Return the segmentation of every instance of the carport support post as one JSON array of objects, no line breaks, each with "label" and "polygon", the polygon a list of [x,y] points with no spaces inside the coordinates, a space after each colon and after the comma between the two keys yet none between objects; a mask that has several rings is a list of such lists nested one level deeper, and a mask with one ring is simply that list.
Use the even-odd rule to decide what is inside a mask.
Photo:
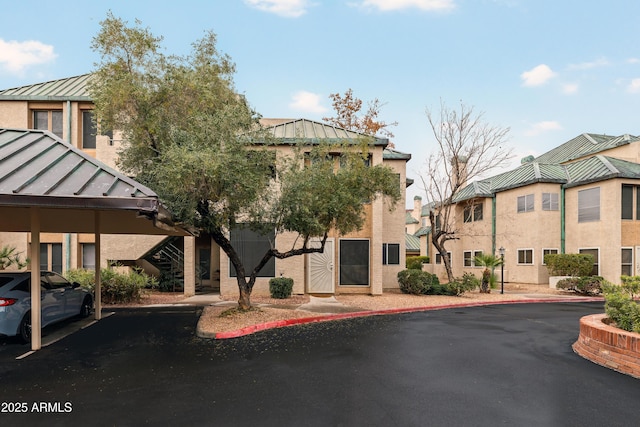
[{"label": "carport support post", "polygon": [[94,215],[95,251],[95,263],[94,261],[95,269],[94,303],[95,307],[94,317],[96,321],[101,319],[101,278],[100,271],[101,273],[100,254],[101,251],[100,246],[100,212],[96,210]]},{"label": "carport support post", "polygon": [[31,270],[31,342],[32,350],[37,350],[41,349],[41,306],[40,261],[40,212],[38,207],[30,207],[31,233],[31,244],[30,248]]}]

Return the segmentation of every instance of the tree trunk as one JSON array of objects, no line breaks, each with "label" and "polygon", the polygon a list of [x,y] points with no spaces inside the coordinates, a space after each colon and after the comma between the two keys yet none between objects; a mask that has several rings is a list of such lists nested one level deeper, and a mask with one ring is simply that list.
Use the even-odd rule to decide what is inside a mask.
[{"label": "tree trunk", "polygon": [[246,282],[245,278],[241,277],[238,275],[237,279],[239,291],[239,296],[238,305],[240,310],[245,311],[251,309],[251,304],[250,300],[251,290]]},{"label": "tree trunk", "polygon": [[488,268],[483,271],[482,277],[481,288],[480,292],[483,293],[490,293],[490,289],[489,285],[490,281],[490,277],[491,273],[489,269]]}]

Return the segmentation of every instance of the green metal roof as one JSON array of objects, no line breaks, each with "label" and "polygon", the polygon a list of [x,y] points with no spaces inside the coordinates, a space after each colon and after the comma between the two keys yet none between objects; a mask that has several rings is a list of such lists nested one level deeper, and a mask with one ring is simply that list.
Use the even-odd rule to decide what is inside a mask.
[{"label": "green metal roof", "polygon": [[387,148],[385,148],[383,152],[383,159],[388,160],[402,160],[409,161],[411,158],[411,154],[401,152],[393,149]]},{"label": "green metal roof", "polygon": [[521,166],[511,171],[500,174],[489,179],[470,183],[460,191],[455,201],[458,202],[477,197],[492,197],[493,194],[511,189],[525,186],[535,183],[556,183],[568,188],[606,180],[616,178],[640,179],[640,164],[602,155],[598,155],[563,165],[555,164],[540,164],[535,161]]},{"label": "green metal roof", "polygon": [[[264,120],[261,122],[267,125],[266,130],[273,137],[287,143],[294,143],[301,140],[306,140],[315,143],[322,141],[333,143],[355,142],[364,138],[372,138],[373,145],[386,147],[389,143],[387,138],[372,137],[364,134],[344,129],[324,123],[306,119],[293,119],[291,120],[282,122],[275,124],[270,124],[269,120]],[[283,119],[274,119],[277,120],[285,120]]]},{"label": "green metal roof", "polygon": [[414,236],[419,237],[421,236],[430,234],[431,230],[431,227],[429,226],[425,227],[422,227],[415,232],[414,235]]},{"label": "green metal roof", "polygon": [[541,155],[535,159],[536,162],[546,164],[557,164],[566,162],[602,152],[603,151],[625,145],[638,140],[637,136],[627,134],[619,136],[609,136],[605,135],[584,133],[557,147]]},{"label": "green metal roof", "polygon": [[420,222],[412,216],[410,212],[406,212],[405,223],[406,224],[416,224]]},{"label": "green metal roof", "polygon": [[31,85],[8,89],[0,90],[0,100],[17,100],[40,101],[91,101],[88,89],[88,83],[92,74],[84,74],[79,76],[56,80]]},{"label": "green metal roof", "polygon": [[407,233],[405,238],[406,250],[408,252],[415,252],[419,253],[420,251],[420,240],[419,238]]}]

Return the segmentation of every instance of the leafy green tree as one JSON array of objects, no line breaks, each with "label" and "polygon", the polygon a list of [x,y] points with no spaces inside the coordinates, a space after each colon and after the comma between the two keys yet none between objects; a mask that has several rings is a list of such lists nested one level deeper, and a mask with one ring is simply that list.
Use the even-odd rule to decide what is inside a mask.
[{"label": "leafy green tree", "polygon": [[[233,83],[234,65],[228,56],[217,52],[215,36],[211,31],[194,44],[189,56],[165,56],[160,49],[161,38],[155,36],[138,21],[132,28],[109,12],[91,46],[102,58],[96,66],[91,91],[99,128],[123,131],[124,146],[119,154],[119,167],[156,191],[180,222],[209,234],[228,256],[237,273],[240,309],[250,309],[250,296],[258,273],[272,257],[281,258],[322,251],[330,230],[343,234],[361,229],[364,221],[364,201],[386,195],[391,209],[400,198],[400,187],[396,176],[390,168],[379,165],[367,167],[364,160],[368,157],[369,141],[365,138],[347,147],[330,146],[321,143],[313,146],[296,145],[289,156],[276,156],[274,148],[279,143],[260,128],[258,114],[251,109],[245,97],[236,92]],[[292,247],[278,248],[274,239],[257,266],[245,266],[230,241],[230,233],[239,223],[256,231],[294,232],[298,237]],[[343,152],[339,165],[328,153]],[[320,248],[311,244],[313,238],[321,238]]]}]

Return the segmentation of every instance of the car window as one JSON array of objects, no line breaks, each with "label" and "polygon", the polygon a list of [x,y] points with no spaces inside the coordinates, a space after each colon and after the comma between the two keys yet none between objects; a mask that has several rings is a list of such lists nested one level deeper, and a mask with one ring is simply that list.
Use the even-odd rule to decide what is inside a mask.
[{"label": "car window", "polygon": [[13,280],[14,278],[15,277],[11,277],[3,276],[5,277],[0,277],[0,287],[1,287],[7,284]]},{"label": "car window", "polygon": [[71,284],[63,277],[57,274],[49,272],[46,273],[46,278],[53,288],[67,287]]},{"label": "car window", "polygon": [[30,281],[28,277],[26,277],[13,287],[12,290],[16,290],[20,291],[29,292],[29,289]]}]

